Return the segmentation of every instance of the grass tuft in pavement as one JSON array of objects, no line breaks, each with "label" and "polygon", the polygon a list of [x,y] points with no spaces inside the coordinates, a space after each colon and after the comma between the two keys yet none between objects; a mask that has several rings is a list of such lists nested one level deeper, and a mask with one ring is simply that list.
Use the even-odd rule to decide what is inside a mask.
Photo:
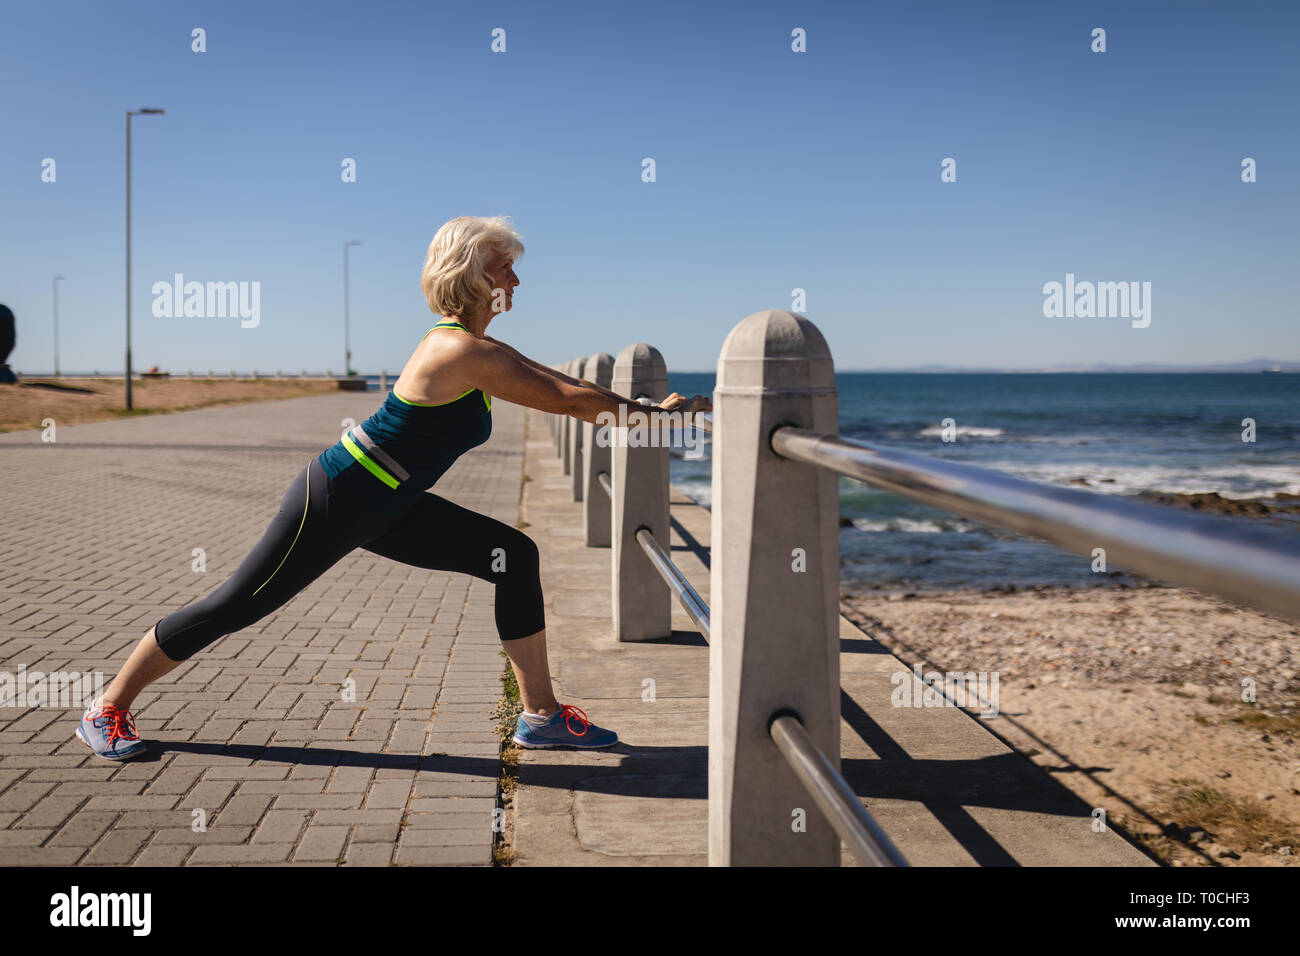
[{"label": "grass tuft in pavement", "polygon": [[493,713],[497,720],[496,730],[501,737],[501,769],[498,782],[499,802],[502,810],[506,812],[506,823],[503,831],[496,833],[493,850],[494,865],[507,866],[514,862],[516,854],[512,846],[512,836],[509,814],[517,784],[517,772],[519,749],[511,740],[516,724],[523,709],[516,677],[505,652],[501,650],[500,655],[506,660],[502,676],[503,695]]}]

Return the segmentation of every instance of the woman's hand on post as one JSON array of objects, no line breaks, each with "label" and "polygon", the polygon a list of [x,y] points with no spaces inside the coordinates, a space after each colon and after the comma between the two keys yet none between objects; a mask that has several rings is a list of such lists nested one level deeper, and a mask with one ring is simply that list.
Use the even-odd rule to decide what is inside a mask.
[{"label": "woman's hand on post", "polygon": [[707,396],[697,395],[692,398],[687,399],[679,393],[674,392],[661,402],[658,406],[661,411],[677,411],[688,417],[692,416],[697,412],[706,412],[712,410],[711,401]]}]

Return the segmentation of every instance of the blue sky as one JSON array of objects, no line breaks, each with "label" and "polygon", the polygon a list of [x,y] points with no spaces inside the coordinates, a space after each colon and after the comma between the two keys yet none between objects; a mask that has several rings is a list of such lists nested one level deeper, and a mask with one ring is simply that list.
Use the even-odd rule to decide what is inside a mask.
[{"label": "blue sky", "polygon": [[[64,371],[121,370],[124,333],[124,109],[160,106],[167,115],[133,120],[133,350],[136,369],[343,369],[342,242],[352,240],[352,363],[363,372],[398,371],[433,319],[418,287],[423,255],[437,226],[454,215],[509,215],[527,242],[513,312],[494,321],[490,332],[544,362],[648,340],[675,370],[712,370],[726,332],[748,313],[790,307],[797,287],[843,369],[929,365],[1027,367],[1059,364],[1300,360],[1295,284],[1300,196],[1295,3],[569,3],[6,3],[0,11],[0,299],[17,313],[19,342],[9,364],[28,374],[52,369],[51,276],[60,272],[60,362]],[[261,324],[251,329],[230,318],[154,318],[151,285],[178,272],[188,280],[260,282]],[[1137,330],[1124,318],[1044,318],[1042,286],[1069,273],[1081,280],[1151,282],[1151,326]],[[1258,183],[1241,183],[1242,157],[1257,160]],[[1092,28],[1107,30],[1107,53],[1090,52]],[[343,157],[357,160],[357,183],[340,181]],[[957,160],[957,182],[939,181],[944,157]],[[206,29],[207,53],[191,52],[192,28]],[[791,52],[793,28],[807,30],[807,53]],[[657,182],[641,182],[642,158],[655,159]],[[506,30],[506,53],[489,49],[495,27]],[[44,158],[56,160],[57,181],[41,182]]]}]

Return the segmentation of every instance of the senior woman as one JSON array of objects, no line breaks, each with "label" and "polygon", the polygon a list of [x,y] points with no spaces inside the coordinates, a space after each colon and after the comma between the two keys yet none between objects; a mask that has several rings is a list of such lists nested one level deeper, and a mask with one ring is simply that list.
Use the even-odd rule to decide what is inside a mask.
[{"label": "senior woman", "polygon": [[[160,619],[136,646],[122,670],[84,714],[76,733],[98,756],[119,761],[139,755],[146,747],[135,731],[130,705],[142,689],[220,638],[248,626],[282,606],[344,556],[358,547],[413,566],[466,573],[494,582],[496,627],[516,675],[524,708],[513,739],[522,746],[601,748],[618,743],[617,735],[590,722],[580,709],[557,702],[549,674],[538,548],[524,532],[427,491],[462,453],[489,439],[492,397],[594,423],[601,414],[642,408],[610,391],[543,366],[485,333],[495,314],[510,310],[519,280],[512,266],[525,248],[506,218],[458,217],[444,224],[433,237],[424,265],[421,285],[431,311],[443,317],[422,339],[378,411],[309,463],[292,482],[266,532],[229,579],[205,597]],[[702,395],[686,400],[675,392],[656,407],[686,414],[710,407]]]}]

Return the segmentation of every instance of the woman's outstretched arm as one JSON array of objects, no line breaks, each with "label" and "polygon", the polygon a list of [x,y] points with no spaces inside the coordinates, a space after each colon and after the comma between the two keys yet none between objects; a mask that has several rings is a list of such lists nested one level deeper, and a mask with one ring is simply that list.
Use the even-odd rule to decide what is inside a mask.
[{"label": "woman's outstretched arm", "polygon": [[517,350],[503,342],[484,336],[484,340],[494,343],[507,351],[519,360],[542,372],[572,385],[583,384],[596,389],[611,398],[626,402],[625,398],[605,388],[587,380],[573,377],[550,367],[541,364],[525,356]]},{"label": "woman's outstretched arm", "polygon": [[[572,378],[527,359],[516,351],[494,340],[461,335],[455,344],[456,352],[450,356],[449,368],[455,368],[462,382],[510,402],[552,413],[569,415],[595,424],[599,415],[605,413],[617,416],[620,408],[627,408],[625,414],[644,410],[643,406],[584,380]],[[688,414],[708,408],[708,400],[700,395],[688,401],[675,393],[659,407]]]}]

